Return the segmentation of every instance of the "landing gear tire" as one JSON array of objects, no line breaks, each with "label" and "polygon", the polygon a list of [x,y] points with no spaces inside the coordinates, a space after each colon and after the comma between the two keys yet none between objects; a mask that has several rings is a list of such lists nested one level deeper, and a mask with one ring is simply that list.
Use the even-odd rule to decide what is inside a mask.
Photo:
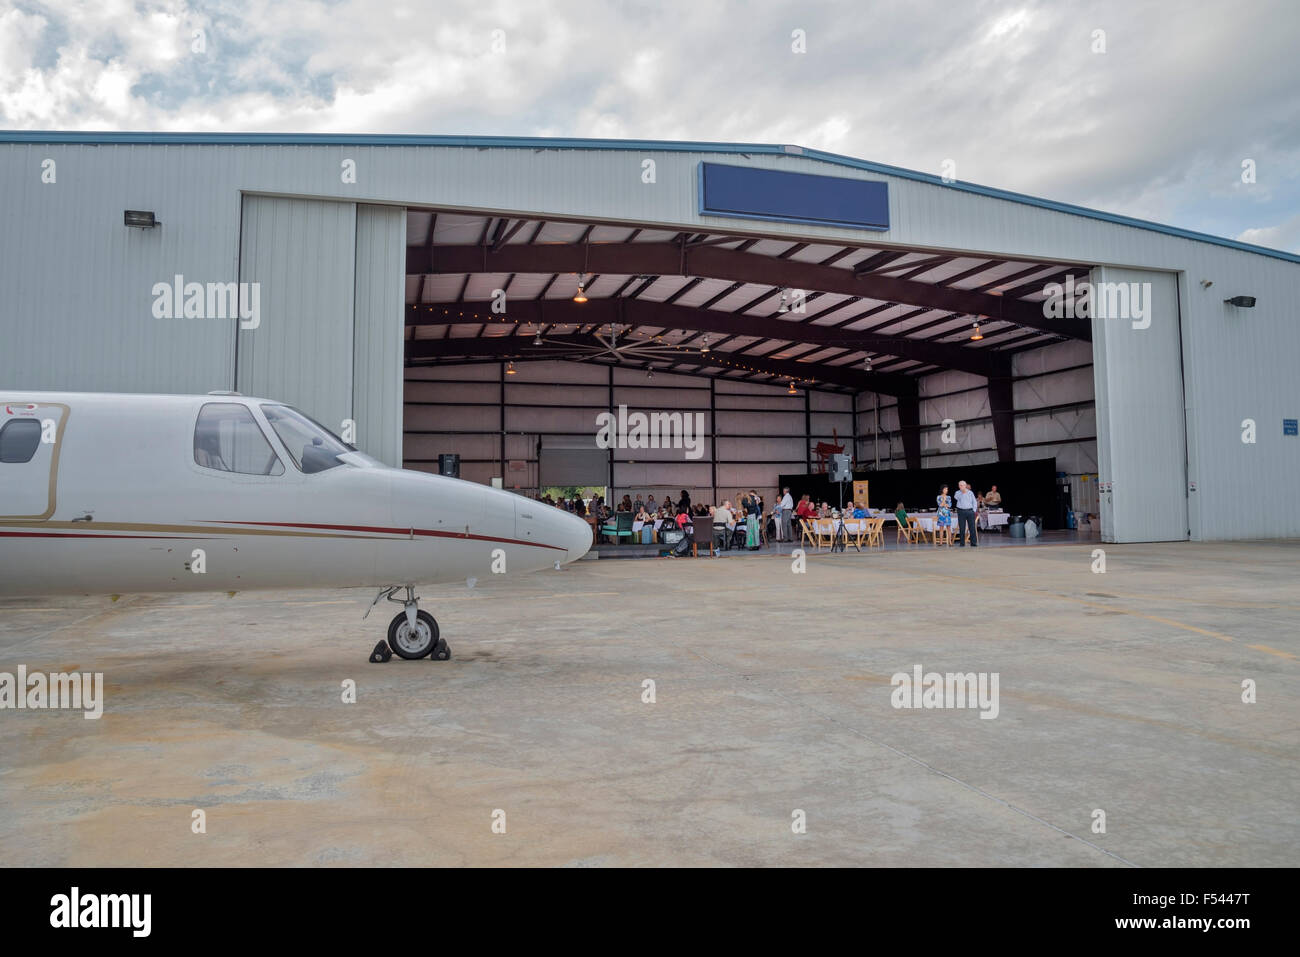
[{"label": "landing gear tire", "polygon": [[449,647],[444,639],[439,638],[430,657],[432,660],[445,661],[450,659],[451,655]]},{"label": "landing gear tire", "polygon": [[437,622],[427,611],[419,610],[416,614],[416,627],[412,629],[405,611],[396,615],[389,625],[387,638],[388,644],[397,655],[405,659],[412,660],[419,659],[435,653],[438,646],[446,647],[446,643],[440,639]]}]

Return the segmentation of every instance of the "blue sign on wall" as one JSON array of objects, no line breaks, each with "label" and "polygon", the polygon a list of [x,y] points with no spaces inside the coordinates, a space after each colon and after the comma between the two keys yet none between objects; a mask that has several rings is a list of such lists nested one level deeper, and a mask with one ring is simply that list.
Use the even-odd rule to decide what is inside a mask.
[{"label": "blue sign on wall", "polygon": [[700,213],[744,218],[854,227],[881,231],[889,229],[888,183],[821,175],[700,162]]},{"label": "blue sign on wall", "polygon": [[1283,431],[1285,436],[1295,436],[1300,433],[1300,420],[1294,419],[1283,419]]}]

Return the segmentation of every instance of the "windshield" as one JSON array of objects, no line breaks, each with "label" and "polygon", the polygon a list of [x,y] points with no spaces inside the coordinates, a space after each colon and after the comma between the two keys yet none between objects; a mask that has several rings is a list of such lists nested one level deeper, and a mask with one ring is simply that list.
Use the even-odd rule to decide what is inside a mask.
[{"label": "windshield", "polygon": [[297,467],[306,474],[319,472],[344,464],[338,456],[357,451],[354,447],[345,443],[331,432],[296,409],[281,405],[262,405],[261,409],[271,427],[285,446]]}]

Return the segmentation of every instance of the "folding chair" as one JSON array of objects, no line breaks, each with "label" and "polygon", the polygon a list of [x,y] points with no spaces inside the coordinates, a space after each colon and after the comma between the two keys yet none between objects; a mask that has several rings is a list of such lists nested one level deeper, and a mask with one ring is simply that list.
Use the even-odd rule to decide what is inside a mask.
[{"label": "folding chair", "polygon": [[925,543],[927,535],[931,534],[921,522],[920,517],[909,516],[909,536],[910,540],[921,543]]},{"label": "folding chair", "polygon": [[817,538],[815,534],[815,529],[812,523],[806,519],[801,519],[800,524],[801,533],[800,544],[802,546],[806,542],[817,548]]},{"label": "folding chair", "polygon": [[885,519],[882,517],[865,520],[866,530],[866,540],[868,547],[879,547],[883,549],[883,526]]}]

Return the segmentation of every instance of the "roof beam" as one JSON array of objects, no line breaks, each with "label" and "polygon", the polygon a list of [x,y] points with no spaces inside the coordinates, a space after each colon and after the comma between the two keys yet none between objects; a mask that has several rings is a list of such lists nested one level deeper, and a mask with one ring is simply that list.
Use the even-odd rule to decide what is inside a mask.
[{"label": "roof beam", "polygon": [[[413,340],[406,343],[407,365],[420,360],[457,359],[473,358],[494,362],[508,357],[516,361],[574,359],[587,355],[583,347],[604,347],[605,343],[590,334],[548,336],[544,346],[534,346],[528,337],[504,336]],[[884,373],[865,372],[856,367],[834,367],[789,360],[778,360],[713,352],[702,354],[686,352],[679,361],[705,367],[714,366],[729,370],[739,368],[785,379],[812,379],[857,390],[896,396],[914,396],[918,394],[918,381],[908,376]]]},{"label": "roof beam", "polygon": [[512,245],[493,253],[487,245],[437,245],[429,249],[408,247],[406,274],[437,273],[577,273],[585,271],[624,274],[687,275],[845,294],[1007,320],[1023,326],[1083,340],[1091,339],[1090,323],[1080,319],[1052,319],[1044,316],[1041,304],[871,273],[856,276],[849,270],[747,253],[720,247],[689,247],[676,243],[632,243]]},{"label": "roof beam", "polygon": [[[983,376],[1010,375],[1009,359],[996,352],[896,336],[851,331],[799,321],[732,313],[666,303],[624,298],[620,299],[593,299],[582,305],[569,300],[511,301],[503,318],[521,324],[616,324],[795,342],[825,348],[867,351],[930,363]],[[449,325],[464,321],[458,318],[455,303],[432,304],[421,310],[408,310],[408,323],[415,325]]]}]

